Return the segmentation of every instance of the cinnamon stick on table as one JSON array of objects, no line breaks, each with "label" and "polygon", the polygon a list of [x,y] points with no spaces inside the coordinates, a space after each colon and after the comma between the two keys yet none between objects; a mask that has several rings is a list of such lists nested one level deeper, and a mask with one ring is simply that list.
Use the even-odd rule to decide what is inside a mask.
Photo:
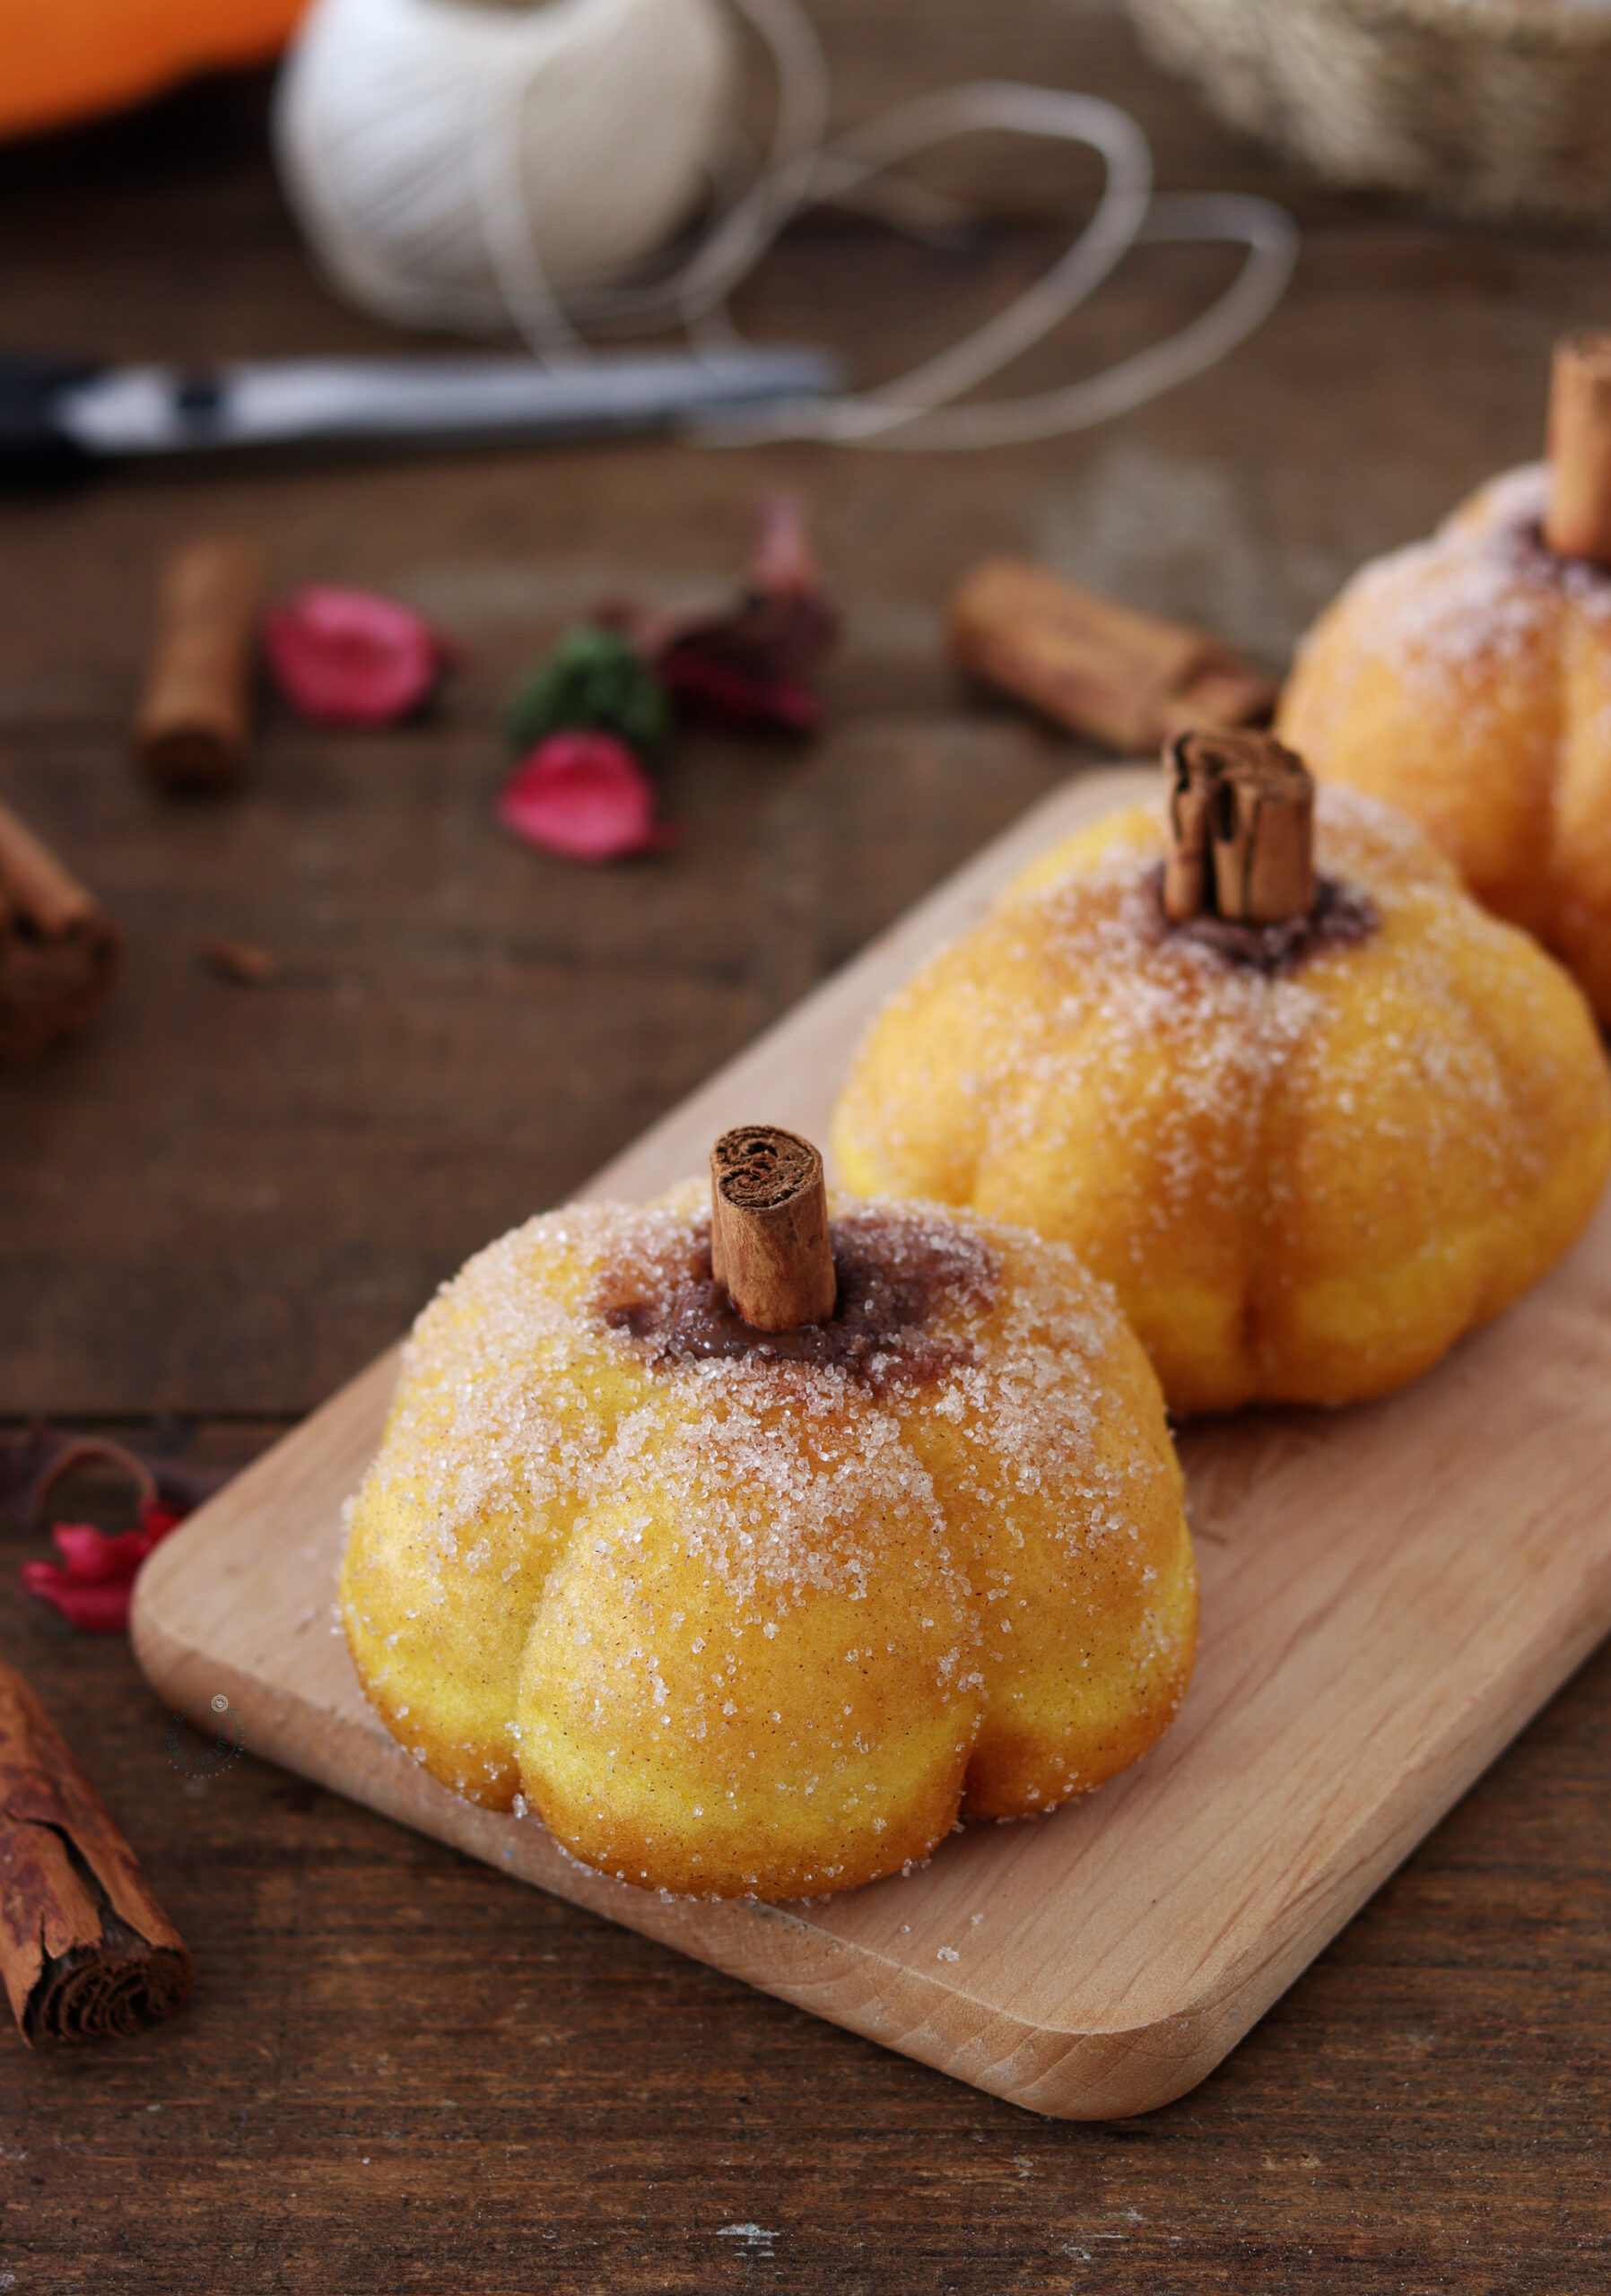
[{"label": "cinnamon stick on table", "polygon": [[121,952],[118,929],[96,900],[7,806],[0,803],[0,1064],[30,1059],[87,1026],[108,999],[115,984]]},{"label": "cinnamon stick on table", "polygon": [[1550,549],[1563,556],[1588,560],[1611,569],[1611,331],[1587,331],[1564,337],[1554,348],[1548,430],[1549,486],[1544,535]]},{"label": "cinnamon stick on table", "polygon": [[1276,706],[1276,684],[1206,632],[1148,617],[1075,587],[1030,562],[1002,559],[986,561],[968,576],[952,598],[949,639],[953,657],[969,673],[1013,694],[1064,726],[1126,754],[1153,752],[1170,736],[1189,726],[1251,725],[1267,719]]},{"label": "cinnamon stick on table", "polygon": [[177,790],[201,791],[228,788],[242,776],[249,735],[257,619],[264,584],[260,559],[251,546],[234,537],[191,541],[170,555],[161,574],[158,630],[135,730],[135,749],[150,775],[161,785]]},{"label": "cinnamon stick on table", "polygon": [[25,1681],[14,1669],[0,1664],[0,1977],[26,2042],[126,2036],[183,2006],[193,1987],[193,1966],[188,1951],[161,1910],[128,1847]]},{"label": "cinnamon stick on table", "polygon": [[713,1276],[726,1287],[736,1313],[758,1330],[780,1333],[823,1320],[832,1313],[838,1289],[829,1230],[823,1161],[817,1149],[803,1138],[776,1126],[749,1126],[727,1131],[711,1151]]}]

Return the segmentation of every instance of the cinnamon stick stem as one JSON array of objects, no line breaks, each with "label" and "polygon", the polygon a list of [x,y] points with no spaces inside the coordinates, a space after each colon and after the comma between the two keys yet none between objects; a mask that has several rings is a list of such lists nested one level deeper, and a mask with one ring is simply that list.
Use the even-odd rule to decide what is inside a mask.
[{"label": "cinnamon stick stem", "polygon": [[1127,754],[1153,751],[1173,734],[1193,726],[1240,726],[1268,719],[1277,696],[1275,683],[1206,632],[1149,617],[1073,586],[1031,562],[999,558],[982,564],[967,577],[951,601],[949,640],[953,657],[964,670],[1020,699],[1067,727]]},{"label": "cinnamon stick stem", "polygon": [[1313,854],[1313,782],[1301,758],[1270,735],[1246,730],[1183,734],[1168,747],[1170,846],[1165,858],[1163,897],[1165,914],[1176,924],[1204,914],[1253,926],[1281,923],[1311,913],[1318,892]]},{"label": "cinnamon stick stem", "polygon": [[0,803],[0,1064],[28,1060],[88,1025],[108,999],[116,982],[121,948],[117,927],[94,897],[10,808]]},{"label": "cinnamon stick stem", "polygon": [[1611,567],[1611,331],[1587,331],[1564,337],[1554,348],[1548,427],[1549,487],[1545,523],[1547,547],[1559,554]]},{"label": "cinnamon stick stem", "polygon": [[1262,752],[1234,755],[1226,765],[1222,784],[1224,792],[1215,824],[1213,849],[1216,907],[1221,917],[1252,925],[1277,924],[1311,912],[1317,891],[1313,857],[1313,784],[1306,770],[1295,756],[1270,740]]},{"label": "cinnamon stick stem", "polygon": [[158,1904],[131,1851],[22,1676],[0,1664],[0,1977],[26,2042],[126,2036],[183,2006],[193,1987],[190,1953]]},{"label": "cinnamon stick stem", "polygon": [[1163,905],[1171,922],[1182,923],[1212,909],[1212,815],[1218,780],[1212,761],[1200,743],[1185,736],[1169,745],[1164,759],[1171,778],[1167,803],[1170,835],[1163,886]]},{"label": "cinnamon stick stem", "polygon": [[257,553],[239,538],[217,537],[193,541],[178,549],[164,564],[160,583],[158,629],[135,731],[135,749],[150,775],[166,787],[192,791],[222,789],[236,783],[243,771],[249,735],[257,622],[262,591],[262,568]]},{"label": "cinnamon stick stem", "polygon": [[735,1311],[746,1322],[762,1331],[784,1332],[823,1320],[832,1312],[837,1294],[823,1161],[813,1144],[778,1126],[749,1126],[727,1131],[711,1150],[713,1275],[726,1286]]}]

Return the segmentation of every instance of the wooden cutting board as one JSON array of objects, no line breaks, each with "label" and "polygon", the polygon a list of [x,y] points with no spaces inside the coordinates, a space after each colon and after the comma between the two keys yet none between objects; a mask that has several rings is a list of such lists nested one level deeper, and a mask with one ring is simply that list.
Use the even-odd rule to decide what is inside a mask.
[{"label": "wooden cutting board", "polygon": [[[376,1448],[396,1363],[383,1357],[167,1540],[140,1577],[135,1644],[149,1679],[175,1707],[231,1701],[247,1747],[537,1884],[999,2095],[1046,2113],[1097,2119],[1149,2109],[1187,2091],[1224,2055],[1611,1627],[1611,1205],[1554,1278],[1407,1392],[1344,1413],[1284,1410],[1191,1429],[1183,1443],[1203,1586],[1203,1638],[1194,1685],[1176,1726],[1149,1760],[1091,1798],[1046,1818],[954,1835],[919,1874],[797,1908],[666,1901],[582,1870],[535,1822],[484,1813],[436,1786],[393,1744],[366,1708],[333,1617],[342,1507]],[[1134,769],[1081,778],[1041,804],[589,1183],[586,1195],[643,1197],[703,1167],[710,1139],[737,1120],[776,1120],[823,1141],[836,1086],[864,1021],[931,950],[972,923],[1025,859],[1058,835],[1155,784]]]}]

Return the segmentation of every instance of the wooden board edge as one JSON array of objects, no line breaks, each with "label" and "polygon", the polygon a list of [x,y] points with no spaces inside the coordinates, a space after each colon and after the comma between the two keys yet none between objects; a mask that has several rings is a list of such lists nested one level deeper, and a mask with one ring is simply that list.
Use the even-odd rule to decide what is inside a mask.
[{"label": "wooden board edge", "polygon": [[[222,1690],[257,1718],[251,1751],[350,1799],[353,1777],[366,1779],[361,1805],[505,1873],[1022,2108],[1050,2118],[1100,2121],[1143,2115],[1176,2100],[1215,2069],[1398,1868],[1611,1630],[1611,1566],[1607,1567],[1575,1632],[1562,1642],[1543,1636],[1521,1706],[1497,1690],[1401,1775],[1391,1796],[1373,1812],[1371,1854],[1361,1856],[1358,1827],[1261,1942],[1198,1992],[1141,2026],[1093,2031],[1033,2023],[866,1947],[830,1935],[783,1906],[711,1904],[661,1899],[591,1872],[566,1856],[538,1826],[467,1805],[414,1767],[379,1730],[323,1716],[262,1677],[221,1663],[170,1631],[154,1603],[142,1605],[135,1624],[135,1655],[152,1688],[176,1706],[194,1709]],[[787,1957],[778,1952],[779,1925],[788,1935]]]},{"label": "wooden board edge", "polygon": [[[1611,1561],[1609,1557],[1568,1636],[1541,1627],[1529,1655],[1515,1663],[1506,1683],[1490,1682],[1485,1694],[1450,1715],[1445,1731],[1401,1772],[1392,1790],[1337,1841],[1325,1866],[1289,1904],[1261,1941],[1221,1974],[1213,2001],[1223,2005],[1224,2029],[1215,2056],[1195,2078],[1198,2080],[1227,2056],[1445,1819],[1611,1632]],[[1375,1847],[1362,1857],[1359,1845],[1367,1835]],[[1194,2007],[1206,2015],[1211,2005],[1206,1995]],[[1527,1683],[1519,1698],[1512,1686],[1519,1676]]]},{"label": "wooden board edge", "polygon": [[[365,1776],[364,1805],[509,1874],[1022,2108],[1057,2118],[1103,2120],[1151,2112],[1183,2095],[1215,2067],[1367,1901],[1611,1631],[1611,1562],[1593,1585],[1574,1631],[1562,1639],[1541,1631],[1520,1703],[1497,1685],[1404,1771],[1372,1821],[1372,1851],[1361,1857],[1357,1828],[1259,1945],[1197,1993],[1145,2025],[1093,2032],[1030,2022],[868,1949],[830,1935],[780,1906],[713,1907],[643,1894],[572,1862],[539,1828],[464,1804],[414,1767],[379,1731],[323,1717],[265,1678],[219,1662],[169,1628],[156,1602],[140,1605],[134,1625],[136,1658],[154,1689],[176,1706],[195,1709],[221,1690],[255,1714],[257,1735],[250,1750],[351,1799],[349,1779]],[[788,1968],[773,1950],[779,1923],[788,1932]]]},{"label": "wooden board edge", "polygon": [[145,1605],[134,1629],[137,1660],[153,1690],[175,1708],[198,1712],[220,1692],[257,1718],[252,1741],[245,1749],[352,1801],[353,1777],[363,1777],[362,1806],[505,1874],[705,1963],[800,2008],[1025,2109],[1053,2118],[1097,2120],[1133,2117],[1171,2100],[1201,2081],[1250,2022],[1217,2001],[1128,2031],[1084,2032],[1035,2025],[871,1950],[822,1931],[781,1905],[666,1900],[594,1873],[568,1857],[534,1820],[521,1821],[466,1805],[408,1761],[401,1748],[341,1717],[318,1717],[318,1739],[309,1730],[311,1710],[264,1678],[217,1659],[170,1632],[154,1605]]}]

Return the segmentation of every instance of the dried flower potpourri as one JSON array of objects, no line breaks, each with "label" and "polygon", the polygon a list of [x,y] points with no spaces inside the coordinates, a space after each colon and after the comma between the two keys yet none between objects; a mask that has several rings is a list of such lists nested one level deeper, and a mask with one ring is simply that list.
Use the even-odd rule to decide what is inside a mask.
[{"label": "dried flower potpourri", "polygon": [[776,497],[763,505],[760,538],[748,584],[735,605],[724,613],[666,627],[651,657],[683,716],[743,730],[770,730],[806,735],[818,729],[823,709],[812,680],[837,638],[839,621],[823,591],[798,502],[792,497]]},{"label": "dried flower potpourri", "polygon": [[616,743],[645,768],[659,756],[681,716],[747,731],[814,732],[823,715],[812,674],[837,636],[837,619],[823,594],[797,502],[780,497],[764,505],[760,542],[746,587],[731,609],[693,616],[660,614],[629,604],[603,606],[592,622],[572,629],[518,687],[504,720],[510,746],[531,752],[499,798],[499,819],[531,841],[573,858],[601,861],[671,842],[653,823],[619,761],[605,766],[605,752],[554,749],[562,737],[588,735]]},{"label": "dried flower potpourri", "polygon": [[563,730],[597,730],[613,734],[647,760],[657,755],[671,735],[675,719],[666,690],[629,638],[618,630],[586,624],[567,633],[553,654],[521,682],[506,714],[505,729],[511,748],[525,752],[551,734]]},{"label": "dried flower potpourri", "polygon": [[596,863],[664,849],[675,841],[675,831],[655,820],[656,793],[627,744],[606,732],[554,732],[536,745],[502,786],[495,808],[501,823],[527,842],[570,859]]},{"label": "dried flower potpourri", "polygon": [[397,723],[416,712],[431,695],[447,661],[447,648],[428,622],[414,610],[388,597],[360,589],[318,585],[299,590],[264,617],[263,647],[275,685],[293,709],[310,722],[329,726],[377,726]]},{"label": "dried flower potpourri", "polygon": [[49,1532],[62,1561],[30,1560],[22,1565],[19,1578],[25,1591],[48,1603],[80,1631],[100,1633],[126,1632],[134,1579],[144,1559],[179,1523],[227,1479],[224,1472],[130,1451],[106,1438],[63,1436],[41,1426],[0,1448],[0,1506],[13,1506],[30,1522],[42,1518],[53,1491],[71,1475],[88,1468],[109,1467],[133,1485],[134,1521],[123,1531],[109,1534],[85,1523],[53,1521]]},{"label": "dried flower potpourri", "polygon": [[64,1558],[62,1565],[37,1560],[23,1563],[20,1576],[24,1590],[46,1601],[81,1631],[98,1633],[126,1632],[134,1581],[141,1563],[184,1517],[153,1499],[142,1503],[135,1526],[120,1534],[108,1534],[84,1524],[56,1523],[51,1526],[51,1539]]}]

